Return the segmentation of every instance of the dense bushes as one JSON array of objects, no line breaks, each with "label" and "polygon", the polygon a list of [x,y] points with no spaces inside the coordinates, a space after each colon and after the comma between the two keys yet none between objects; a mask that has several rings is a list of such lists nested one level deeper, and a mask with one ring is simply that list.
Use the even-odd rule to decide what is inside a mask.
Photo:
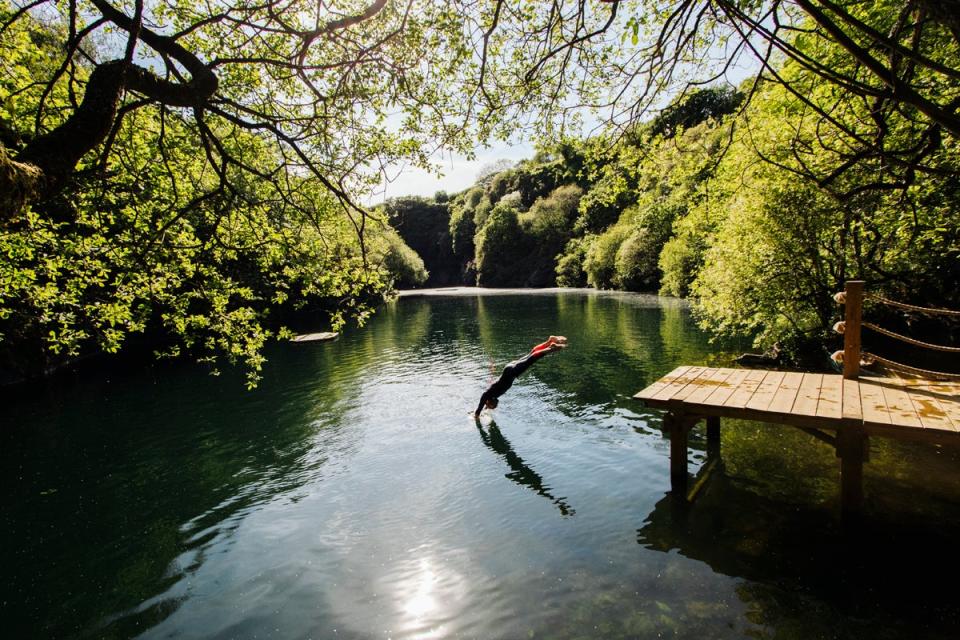
[{"label": "dense bushes", "polygon": [[456,203],[450,206],[449,231],[451,242],[451,248],[454,255],[458,260],[472,260],[474,253],[474,239],[476,228],[473,209],[469,208],[463,203]]},{"label": "dense bushes", "polygon": [[[164,108],[131,93],[107,145],[79,159],[75,176],[51,197],[35,199],[29,208],[3,211],[0,250],[0,384],[43,374],[79,357],[98,352],[116,353],[133,342],[164,356],[190,356],[216,371],[224,360],[244,366],[250,385],[256,384],[266,341],[290,335],[283,325],[308,315],[311,327],[339,327],[350,318],[362,322],[393,281],[415,283],[425,277],[422,262],[382,220],[371,220],[361,235],[335,196],[304,170],[283,172],[284,154],[265,137],[205,111],[203,132],[197,129],[180,109]],[[4,28],[0,48],[0,157],[22,150],[31,138],[57,127],[78,104],[79,91],[89,87],[90,60],[112,55],[87,39],[84,62],[64,54],[68,25],[20,11],[15,22],[9,3],[0,3]]]},{"label": "dense bushes", "polygon": [[512,192],[501,197],[476,236],[476,257],[477,283],[485,286],[552,286],[555,282],[556,259],[571,236],[573,221],[581,194],[580,188],[574,185],[566,185],[555,190],[547,196],[537,199],[529,210],[522,212],[522,197],[519,192]]},{"label": "dense bushes", "polygon": [[563,287],[583,287],[588,285],[587,275],[584,269],[584,263],[586,259],[586,251],[591,238],[587,237],[584,238],[573,238],[566,245],[562,254],[558,257],[556,269],[556,285]]},{"label": "dense bushes", "polygon": [[654,291],[659,283],[658,260],[661,244],[652,232],[646,227],[637,227],[630,234],[620,245],[616,253],[614,265],[615,270],[614,283],[617,288],[636,291]]},{"label": "dense bushes", "polygon": [[627,177],[621,171],[610,171],[601,177],[584,196],[579,207],[579,215],[576,221],[576,229],[583,233],[595,233],[603,231],[618,220],[621,213],[631,202],[631,198],[635,196],[634,190],[628,187]]},{"label": "dense bushes", "polygon": [[483,286],[524,286],[526,279],[524,268],[529,259],[531,240],[520,225],[518,211],[512,207],[498,204],[492,211],[476,239],[476,259],[477,283]]},{"label": "dense bushes", "polygon": [[546,197],[537,199],[529,210],[520,216],[521,226],[532,241],[532,269],[527,280],[530,286],[551,286],[555,284],[557,258],[573,234],[573,223],[583,191],[576,185],[566,185],[557,188]]},{"label": "dense bushes", "polygon": [[378,243],[374,250],[374,259],[381,262],[390,279],[393,286],[399,288],[409,288],[424,284],[427,280],[429,275],[420,256],[401,239],[394,229],[387,229],[377,237]]},{"label": "dense bushes", "polygon": [[[691,292],[697,299],[704,325],[715,331],[756,335],[761,343],[770,344],[785,337],[826,335],[838,312],[832,297],[846,279],[864,279],[904,300],[958,306],[956,273],[943,281],[935,266],[957,261],[960,229],[954,212],[960,203],[953,185],[932,174],[914,175],[909,188],[873,187],[884,170],[880,162],[868,158],[850,166],[826,188],[799,175],[815,163],[826,168],[847,163],[835,149],[817,148],[818,140],[845,134],[821,123],[798,120],[793,130],[780,125],[784,114],[804,112],[794,96],[779,88],[770,88],[750,105],[752,121],[766,126],[736,138],[719,163],[711,188],[679,230],[675,255],[664,255],[664,263],[677,261],[685,252],[696,270],[688,280]],[[956,142],[931,154],[940,170],[960,173]],[[852,112],[844,124],[855,131],[870,120]],[[808,152],[805,158],[790,146],[796,141]],[[756,162],[759,154],[771,162]]]},{"label": "dense bushes", "polygon": [[[656,292],[661,286],[661,252],[674,234],[674,225],[699,198],[699,186],[710,176],[721,136],[717,122],[711,119],[738,101],[734,92],[706,90],[707,96],[684,96],[682,104],[636,135],[615,144],[605,139],[563,142],[539,150],[533,159],[486,174],[474,186],[442,203],[407,197],[387,204],[390,219],[407,242],[422,255],[431,275],[429,284],[448,283],[455,271],[461,283],[494,286],[591,286]],[[688,261],[670,263],[669,269],[686,268],[685,275],[670,273],[671,281],[678,280],[686,292],[696,264]],[[450,253],[437,250],[444,240],[437,220],[445,216]]]},{"label": "dense bushes", "polygon": [[613,288],[616,275],[616,257],[620,246],[631,233],[631,229],[625,225],[615,225],[594,239],[586,250],[586,255],[583,268],[587,276],[587,281],[590,286],[598,288]]}]

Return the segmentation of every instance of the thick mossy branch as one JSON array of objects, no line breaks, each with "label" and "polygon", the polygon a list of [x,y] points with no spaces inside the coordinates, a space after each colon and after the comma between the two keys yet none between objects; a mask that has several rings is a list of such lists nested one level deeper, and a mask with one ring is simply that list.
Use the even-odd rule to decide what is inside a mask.
[{"label": "thick mossy branch", "polygon": [[[183,107],[201,107],[217,92],[218,80],[215,74],[195,56],[171,39],[141,28],[132,20],[102,0],[95,0],[95,4],[107,18],[123,29],[129,31],[156,51],[169,56],[182,63],[193,76],[188,82],[179,83],[162,79],[149,70],[121,59],[100,63],[93,69],[87,82],[82,101],[70,117],[50,132],[36,137],[17,155],[17,161],[35,166],[40,171],[30,192],[18,192],[17,198],[8,204],[20,203],[6,215],[11,218],[26,203],[33,199],[56,195],[74,172],[82,157],[105,141],[122,113],[118,111],[122,95],[127,90],[137,91],[160,104]],[[4,180],[0,185],[5,191],[15,188],[12,183],[9,188]]]},{"label": "thick mossy branch", "polygon": [[11,159],[4,146],[0,143],[0,225],[4,225],[16,217],[26,203],[35,199],[39,193],[43,177],[42,171],[36,166]]},{"label": "thick mossy branch", "polygon": [[124,61],[118,60],[98,65],[89,76],[83,100],[79,106],[67,120],[50,132],[37,137],[24,148],[17,159],[34,165],[42,171],[44,195],[53,195],[71,174],[82,157],[105,139],[113,125],[124,83]]}]

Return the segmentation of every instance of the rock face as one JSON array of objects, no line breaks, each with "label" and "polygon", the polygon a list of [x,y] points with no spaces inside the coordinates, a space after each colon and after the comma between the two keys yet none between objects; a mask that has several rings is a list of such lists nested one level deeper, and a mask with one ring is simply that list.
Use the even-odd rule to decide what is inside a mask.
[{"label": "rock face", "polygon": [[450,212],[448,202],[439,203],[419,197],[403,197],[389,201],[386,206],[389,221],[409,247],[420,255],[429,274],[429,278],[423,286],[434,287],[464,284],[463,267],[453,253],[449,227]]}]

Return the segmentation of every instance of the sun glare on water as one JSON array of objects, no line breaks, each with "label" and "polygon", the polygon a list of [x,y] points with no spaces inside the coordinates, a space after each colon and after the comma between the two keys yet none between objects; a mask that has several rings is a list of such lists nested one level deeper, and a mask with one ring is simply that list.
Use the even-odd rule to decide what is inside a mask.
[{"label": "sun glare on water", "polygon": [[418,570],[408,583],[407,593],[403,595],[401,609],[408,626],[419,630],[413,637],[425,640],[444,636],[444,625],[433,626],[430,622],[439,616],[443,607],[442,596],[440,592],[440,585],[441,579],[430,560],[426,558],[420,560]]}]

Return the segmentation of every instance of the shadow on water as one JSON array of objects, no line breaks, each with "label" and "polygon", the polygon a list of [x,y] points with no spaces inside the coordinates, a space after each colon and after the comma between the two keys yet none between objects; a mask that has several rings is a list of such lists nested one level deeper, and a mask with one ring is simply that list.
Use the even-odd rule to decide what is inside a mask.
[{"label": "shadow on water", "polygon": [[781,497],[772,497],[749,478],[730,474],[720,455],[697,499],[691,504],[684,496],[666,492],[637,531],[637,542],[646,549],[679,555],[708,565],[714,573],[742,580],[736,591],[746,610],[746,617],[761,629],[760,637],[799,638],[955,638],[959,617],[953,590],[946,587],[960,571],[960,557],[955,552],[958,524],[873,509],[857,520],[841,521],[835,504],[784,501]]},{"label": "shadow on water", "polygon": [[564,498],[556,498],[550,491],[550,487],[545,484],[542,477],[525,463],[521,457],[517,455],[509,442],[502,434],[495,422],[491,419],[485,432],[480,420],[476,419],[476,425],[482,441],[490,449],[501,456],[508,464],[513,471],[504,476],[519,485],[528,487],[549,500],[557,506],[563,516],[575,516],[575,510],[567,504]]}]

